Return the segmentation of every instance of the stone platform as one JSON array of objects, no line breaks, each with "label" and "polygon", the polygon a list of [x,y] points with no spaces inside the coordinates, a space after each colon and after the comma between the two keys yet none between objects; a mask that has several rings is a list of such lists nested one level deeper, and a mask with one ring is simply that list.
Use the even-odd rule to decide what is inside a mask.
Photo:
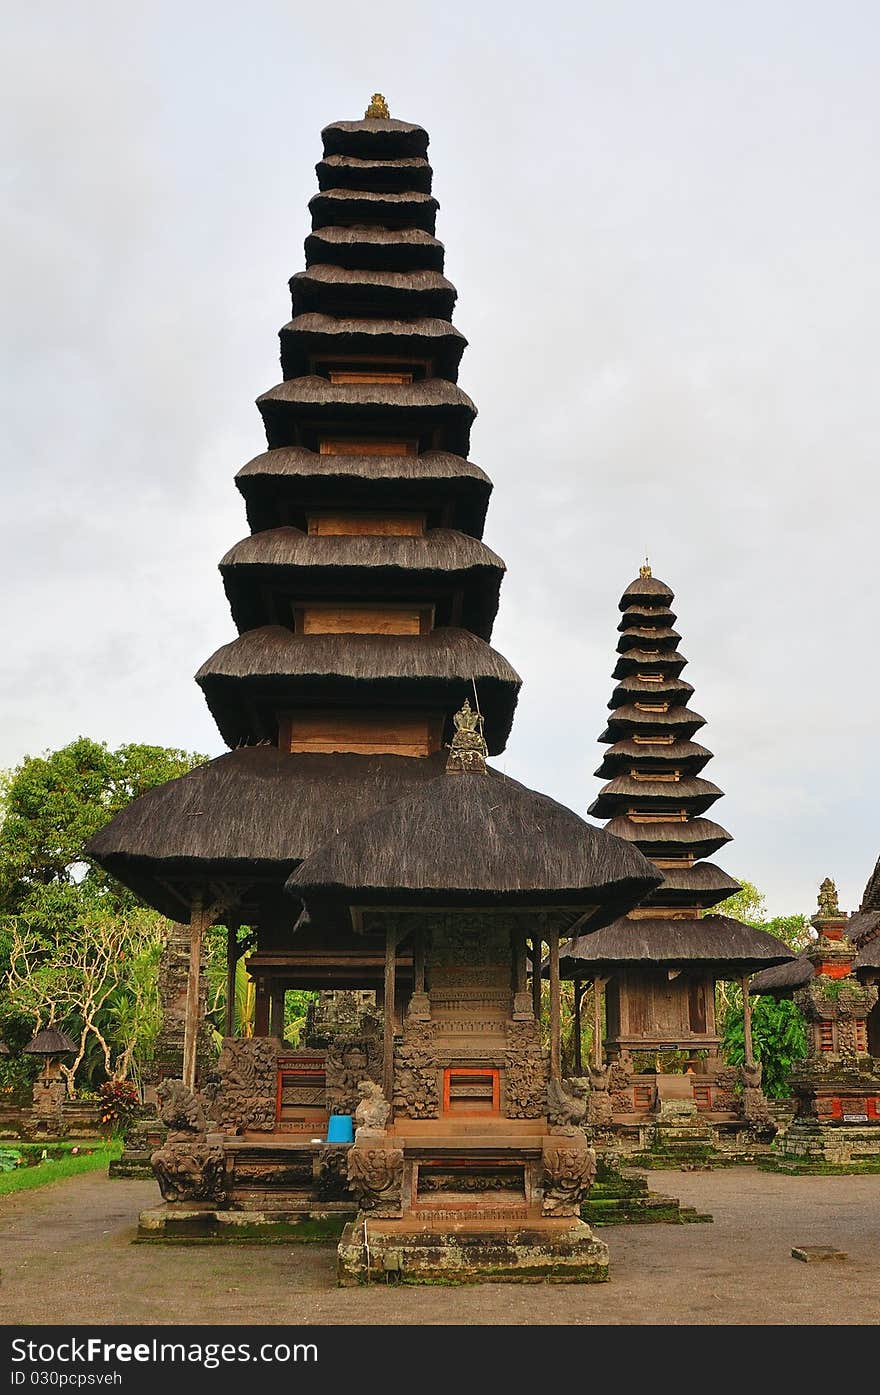
[{"label": "stone platform", "polygon": [[336,1240],[355,1210],[351,1203],[339,1202],[290,1204],[284,1209],[226,1209],[206,1203],[183,1203],[164,1203],[140,1212],[136,1240],[145,1243],[191,1244],[208,1243],[310,1243]]},{"label": "stone platform", "polygon": [[395,1280],[404,1284],[539,1283],[600,1283],[609,1280],[608,1246],[594,1238],[588,1224],[568,1218],[549,1221],[537,1215],[521,1220],[502,1220],[498,1214],[482,1217],[445,1209],[432,1212],[420,1226],[411,1217],[401,1220],[371,1220],[362,1213],[345,1227],[338,1248],[337,1282],[343,1287]]},{"label": "stone platform", "polygon": [[817,1120],[801,1119],[793,1122],[778,1142],[771,1161],[767,1165],[774,1170],[791,1174],[804,1173],[880,1173],[880,1123],[862,1125],[854,1124],[827,1124]]}]

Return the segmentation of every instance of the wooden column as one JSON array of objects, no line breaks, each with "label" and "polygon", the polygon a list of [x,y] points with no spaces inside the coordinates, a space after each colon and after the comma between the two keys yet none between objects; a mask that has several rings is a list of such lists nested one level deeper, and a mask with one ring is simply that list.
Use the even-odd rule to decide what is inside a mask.
[{"label": "wooden column", "polygon": [[541,1011],[541,991],[542,983],[541,972],[542,950],[542,940],[538,937],[533,936],[531,940],[532,980],[532,990],[533,1012],[536,1021],[540,1021]]},{"label": "wooden column", "polygon": [[183,1065],[182,1072],[183,1084],[193,1091],[196,1085],[197,1048],[199,1027],[201,952],[207,917],[201,895],[195,895],[191,908],[190,927],[189,962],[184,1030]]},{"label": "wooden column", "polygon": [[254,1037],[267,1037],[269,1033],[270,1021],[270,1000],[267,983],[265,977],[259,975],[255,980]]},{"label": "wooden column", "polygon": [[283,987],[273,986],[270,996],[269,1036],[283,1039],[284,1033],[284,1005],[285,991]]},{"label": "wooden column", "polygon": [[550,1065],[552,1078],[560,1079],[561,1061],[560,979],[559,974],[559,926],[553,925],[547,932],[549,952],[550,1027]]},{"label": "wooden column", "polygon": [[574,1012],[573,1016],[574,1042],[574,1068],[576,1076],[582,1075],[582,1044],[581,1037],[582,1029],[581,1010],[584,987],[582,980],[578,979],[574,983]]},{"label": "wooden column", "polygon": [[413,992],[418,993],[425,993],[425,948],[424,931],[421,927],[414,932],[413,956],[413,971],[414,977]]},{"label": "wooden column", "polygon": [[239,957],[237,941],[237,927],[233,924],[227,927],[227,973],[226,996],[225,1025],[225,1034],[228,1038],[234,1035],[235,1027],[235,994],[237,965]]},{"label": "wooden column", "polygon": [[755,1062],[752,1035],[752,1011],[749,990],[749,976],[744,976],[741,981],[741,985],[743,1000],[744,1022],[744,1061],[747,1066],[753,1066]]},{"label": "wooden column", "polygon": [[383,1006],[384,1016],[383,1067],[383,1088],[386,1099],[390,1104],[393,1094],[393,1058],[395,1017],[396,957],[397,931],[389,928],[386,933]]},{"label": "wooden column", "polygon": [[596,1067],[602,1067],[604,1063],[603,1036],[603,1004],[604,988],[607,980],[596,975],[593,982],[593,1037],[591,1054],[593,1063]]}]

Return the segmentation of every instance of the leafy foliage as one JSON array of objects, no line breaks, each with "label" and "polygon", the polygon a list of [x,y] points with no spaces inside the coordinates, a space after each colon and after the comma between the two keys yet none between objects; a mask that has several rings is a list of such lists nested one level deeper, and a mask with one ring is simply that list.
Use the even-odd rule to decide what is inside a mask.
[{"label": "leafy foliage", "polygon": [[[792,1065],[806,1055],[806,1032],[802,1016],[793,1002],[761,997],[754,1003],[752,1014],[752,1036],[755,1055],[763,1067],[763,1087],[768,1097],[783,1098],[788,1094],[788,1078]],[[743,881],[741,890],[718,905],[714,912],[733,917],[775,936],[796,954],[805,947],[811,938],[810,920],[804,913],[767,918],[765,898],[754,884]],[[739,984],[719,983],[716,1010],[723,1031],[722,1052],[729,1064],[740,1065],[744,1062],[744,1025],[742,993]]]},{"label": "leafy foliage", "polygon": [[[15,1052],[40,1025],[58,1024],[80,1044],[73,1068],[81,1081],[94,1083],[107,1076],[136,1074],[138,1060],[147,1056],[158,1027],[156,970],[168,923],[97,867],[84,860],[83,844],[131,800],[158,784],[181,775],[207,758],[200,755],[150,745],[126,744],[116,750],[82,737],[56,751],[29,758],[0,778],[0,980],[8,991],[0,995],[0,1034]],[[14,1093],[25,1088],[40,1064],[15,1054],[0,1061],[0,1089]]]},{"label": "leafy foliage", "polygon": [[[792,1066],[805,1057],[807,1050],[806,1030],[803,1016],[791,1000],[778,1001],[766,996],[758,999],[752,1014],[752,1032],[754,1053],[763,1066],[762,1086],[768,1097],[783,1098],[789,1094],[788,1080]],[[731,1064],[740,1065],[744,1062],[744,1028],[742,1006],[729,1010],[724,1023],[723,1054]]]}]

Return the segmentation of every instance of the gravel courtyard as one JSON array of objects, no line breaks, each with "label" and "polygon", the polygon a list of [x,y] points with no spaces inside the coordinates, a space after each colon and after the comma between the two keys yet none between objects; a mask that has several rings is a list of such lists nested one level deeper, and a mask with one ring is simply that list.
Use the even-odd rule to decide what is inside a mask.
[{"label": "gravel courtyard", "polygon": [[[45,1188],[0,1198],[0,1321],[6,1324],[55,1323],[233,1324],[249,1322],[379,1324],[807,1324],[820,1312],[833,1312],[835,1323],[875,1324],[880,1318],[876,1279],[880,1242],[880,1176],[790,1178],[744,1168],[708,1172],[652,1174],[651,1186],[715,1216],[714,1224],[603,1227],[599,1233],[611,1250],[612,1282],[596,1286],[496,1285],[462,1288],[376,1286],[368,1290],[337,1290],[334,1281],[334,1247],[322,1245],[156,1247],[132,1244],[138,1211],[159,1201],[157,1189],[151,1182],[111,1181],[101,1174],[86,1174]],[[830,1245],[848,1253],[845,1262],[804,1263],[791,1257],[792,1245]]]}]

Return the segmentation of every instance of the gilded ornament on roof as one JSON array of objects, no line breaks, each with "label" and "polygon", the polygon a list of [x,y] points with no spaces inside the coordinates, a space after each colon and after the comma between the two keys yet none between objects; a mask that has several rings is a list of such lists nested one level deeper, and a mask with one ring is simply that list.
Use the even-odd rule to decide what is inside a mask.
[{"label": "gilded ornament on roof", "polygon": [[465,699],[463,706],[453,717],[455,731],[449,750],[446,766],[446,773],[460,773],[467,772],[486,773],[487,745],[483,735],[483,717],[479,712],[471,708],[469,701]]},{"label": "gilded ornament on roof", "polygon": [[386,100],[383,94],[379,93],[374,93],[365,114],[365,119],[390,119],[390,114]]}]

